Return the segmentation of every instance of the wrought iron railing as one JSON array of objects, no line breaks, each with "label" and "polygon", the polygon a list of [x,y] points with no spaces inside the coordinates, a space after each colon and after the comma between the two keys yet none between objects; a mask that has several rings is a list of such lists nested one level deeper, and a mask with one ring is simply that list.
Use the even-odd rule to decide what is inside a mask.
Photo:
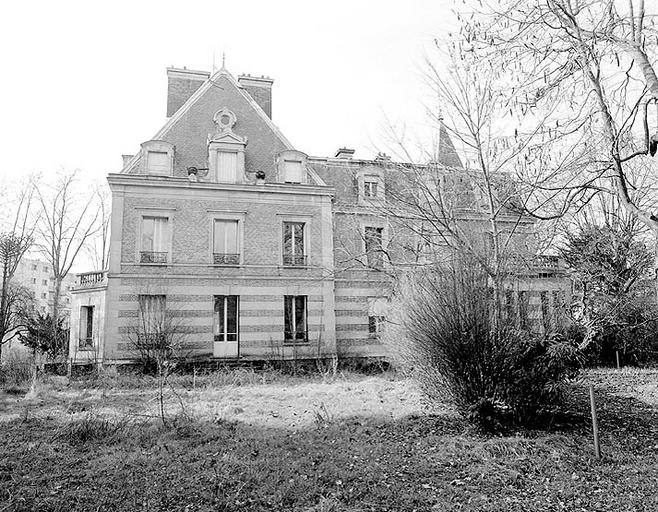
[{"label": "wrought iron railing", "polygon": [[213,263],[216,265],[240,265],[240,254],[220,253],[213,253]]},{"label": "wrought iron railing", "polygon": [[307,266],[307,255],[291,254],[283,254],[283,264],[286,266]]},{"label": "wrought iron railing", "polygon": [[167,263],[168,254],[167,252],[145,251],[140,251],[140,263],[148,263],[163,264]]}]

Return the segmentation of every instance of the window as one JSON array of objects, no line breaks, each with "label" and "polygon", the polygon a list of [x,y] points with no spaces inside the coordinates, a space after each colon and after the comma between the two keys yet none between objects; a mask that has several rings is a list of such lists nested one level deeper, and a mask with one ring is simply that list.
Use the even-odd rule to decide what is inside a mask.
[{"label": "window", "polygon": [[370,166],[360,169],[357,173],[356,177],[358,193],[358,204],[365,206],[372,205],[373,201],[379,202],[385,200],[385,186],[383,169],[377,166]]},{"label": "window", "polygon": [[214,297],[214,305],[213,330],[215,342],[233,342],[238,341],[238,311],[239,297],[234,295],[229,296],[222,295]]},{"label": "window", "polygon": [[378,184],[379,184],[377,176],[366,176],[364,179],[364,196],[367,198],[374,198],[378,196]]},{"label": "window", "polygon": [[140,167],[140,172],[148,174],[167,175],[172,175],[172,166],[174,158],[174,147],[171,143],[161,140],[150,140],[141,144],[142,149],[141,152],[142,155]]},{"label": "window", "polygon": [[365,243],[365,249],[367,260],[367,264],[369,267],[378,269],[383,267],[383,228],[379,227],[365,227],[364,233]]},{"label": "window", "polygon": [[137,338],[137,343],[149,346],[162,346],[162,344],[167,342],[166,307],[166,295],[139,295],[138,300],[138,304],[139,310],[138,315]]},{"label": "window", "polygon": [[289,266],[301,266],[306,265],[306,259],[304,243],[304,230],[305,224],[302,222],[283,222],[283,264]]},{"label": "window", "polygon": [[287,342],[304,342],[308,340],[307,329],[307,296],[284,296],[284,340]]},{"label": "window", "polygon": [[215,178],[217,182],[232,183],[236,183],[238,180],[238,156],[237,152],[233,152],[217,151],[216,175]]},{"label": "window", "polygon": [[43,269],[44,272],[48,272],[49,270],[50,269],[46,266],[44,266]]},{"label": "window", "polygon": [[295,160],[284,160],[284,182],[291,183],[302,183],[303,171],[302,162]]},{"label": "window", "polygon": [[550,330],[551,324],[549,305],[549,299],[547,290],[540,292],[540,299],[542,319],[542,323],[544,328],[544,332],[548,332]]},{"label": "window", "polygon": [[238,220],[215,220],[213,226],[213,263],[224,265],[240,265],[240,255],[238,237]]},{"label": "window", "polygon": [[48,281],[49,280],[45,279],[43,280],[42,281],[42,285],[46,286],[48,285]]},{"label": "window", "polygon": [[37,270],[38,266],[35,264],[32,265],[32,270],[35,271]]},{"label": "window", "polygon": [[153,173],[170,174],[170,169],[169,155],[167,152],[157,151],[147,151],[147,170]]},{"label": "window", "polygon": [[168,229],[168,218],[164,217],[150,217],[145,216],[142,220],[141,244],[140,259],[140,263],[161,263],[167,263],[169,238]]},{"label": "window", "polygon": [[387,305],[385,298],[377,297],[368,297],[368,333],[375,336],[382,334],[385,321],[385,314]]},{"label": "window", "polygon": [[44,291],[44,293],[42,293],[41,297],[43,298],[41,299],[46,299],[47,297],[47,295]]},{"label": "window", "polygon": [[519,327],[522,329],[528,329],[528,291],[518,291],[518,300],[519,322]]},{"label": "window", "polygon": [[37,281],[36,278],[32,278],[32,284],[36,284]]},{"label": "window", "polygon": [[94,306],[82,306],[80,312],[80,322],[79,345],[79,350],[87,350],[93,348],[93,326]]}]

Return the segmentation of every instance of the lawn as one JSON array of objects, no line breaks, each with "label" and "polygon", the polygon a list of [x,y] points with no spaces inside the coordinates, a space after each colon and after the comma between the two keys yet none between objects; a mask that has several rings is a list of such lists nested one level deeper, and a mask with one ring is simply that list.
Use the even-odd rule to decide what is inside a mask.
[{"label": "lawn", "polygon": [[[658,510],[658,370],[592,370],[573,386],[568,401],[572,421],[551,426],[550,431],[513,432],[505,436],[485,437],[464,423],[449,406],[428,407],[410,380],[391,374],[294,377],[236,369],[198,378],[174,377],[175,394],[169,389],[166,399],[167,425],[158,416],[158,393],[154,380],[108,375],[96,381],[49,379],[29,395],[0,394],[0,510],[180,510],[417,511],[428,510],[527,511]],[[592,382],[597,390],[603,460],[594,459],[590,432],[587,387]]]}]

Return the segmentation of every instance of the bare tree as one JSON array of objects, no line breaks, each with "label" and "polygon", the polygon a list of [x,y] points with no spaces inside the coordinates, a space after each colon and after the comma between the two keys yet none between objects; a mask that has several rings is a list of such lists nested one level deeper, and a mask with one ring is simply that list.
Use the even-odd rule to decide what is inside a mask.
[{"label": "bare tree", "polygon": [[181,316],[167,307],[166,294],[162,293],[165,287],[152,286],[142,290],[138,295],[138,307],[137,316],[132,324],[127,327],[124,334],[129,349],[135,352],[137,361],[142,365],[143,371],[156,374],[158,382],[158,397],[160,417],[163,425],[167,424],[165,405],[165,388],[169,387],[179,399],[169,380],[178,363],[188,355],[187,343],[188,331]]},{"label": "bare tree", "polygon": [[[460,59],[457,51],[450,51],[448,68],[440,68],[428,61],[428,79],[434,92],[438,106],[430,111],[437,133],[436,142],[424,151],[427,164],[388,164],[395,171],[386,185],[386,201],[370,201],[370,210],[387,219],[401,242],[403,233],[411,233],[414,237],[403,242],[407,254],[417,253],[416,263],[449,259],[455,254],[464,255],[478,264],[489,279],[493,290],[496,318],[501,319],[504,283],[519,265],[535,264],[536,245],[533,238],[535,220],[527,214],[530,209],[543,212],[550,217],[558,217],[581,200],[573,196],[559,203],[545,194],[540,183],[519,182],[514,171],[514,163],[537,139],[540,130],[510,136],[500,125],[508,110],[502,91],[506,86],[506,78],[494,70],[481,70],[468,60]],[[401,135],[392,133],[392,139],[400,156],[409,162],[415,159]],[[458,156],[457,146],[464,160]]]},{"label": "bare tree", "polygon": [[[651,135],[652,116],[650,107],[658,103],[658,79],[654,63],[657,53],[655,22],[656,6],[650,5],[648,11],[643,0],[540,0],[533,2],[514,0],[490,1],[473,16],[464,16],[457,44],[461,53],[484,68],[504,69],[508,75],[508,88],[504,92],[508,108],[517,118],[517,131],[522,132],[540,129],[542,144],[531,148],[515,163],[525,176],[537,178],[547,195],[562,196],[566,193],[587,199],[600,192],[615,196],[626,211],[634,215],[658,237],[658,217],[653,206],[639,204],[633,193],[642,184],[633,179],[633,169],[648,155],[654,155],[658,146],[658,133]],[[535,120],[542,115],[541,126]]]},{"label": "bare tree", "polygon": [[111,208],[109,189],[105,186],[95,189],[94,196],[95,207],[98,211],[98,229],[87,247],[88,253],[96,270],[107,270],[109,261]]},{"label": "bare tree", "polygon": [[17,321],[19,317],[16,313],[16,307],[21,304],[23,293],[18,293],[19,289],[13,286],[11,282],[21,260],[33,243],[34,223],[33,213],[31,208],[34,190],[29,184],[19,190],[17,205],[11,222],[6,232],[0,232],[0,263],[2,275],[2,287],[0,293],[0,355],[3,344],[11,340],[17,333],[16,329],[18,325]]},{"label": "bare tree", "polygon": [[54,323],[59,319],[61,288],[63,280],[69,273],[80,252],[87,244],[89,240],[99,229],[98,222],[102,212],[96,207],[93,195],[83,199],[81,194],[76,188],[76,172],[61,175],[52,187],[36,186],[37,195],[41,206],[41,212],[37,228],[37,245],[50,265],[54,278],[54,292],[51,313]]}]

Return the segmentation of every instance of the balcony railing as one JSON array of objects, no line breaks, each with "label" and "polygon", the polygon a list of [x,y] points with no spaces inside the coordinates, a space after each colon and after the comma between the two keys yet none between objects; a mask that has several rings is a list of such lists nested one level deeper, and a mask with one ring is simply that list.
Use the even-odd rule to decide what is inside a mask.
[{"label": "balcony railing", "polygon": [[77,275],[78,279],[77,283],[74,285],[73,289],[94,288],[94,287],[105,286],[107,283],[107,271],[96,271],[83,273]]},{"label": "balcony railing", "polygon": [[507,260],[510,265],[517,270],[536,272],[556,272],[561,270],[560,258],[557,256],[533,256],[523,257],[519,255],[509,255]]},{"label": "balcony railing", "polygon": [[240,254],[220,253],[213,253],[213,263],[216,265],[240,265]]},{"label": "balcony railing", "polygon": [[283,262],[284,266],[307,266],[307,255],[290,254],[283,254]]},{"label": "balcony railing", "polygon": [[140,251],[140,263],[167,264],[168,252],[145,251]]}]

